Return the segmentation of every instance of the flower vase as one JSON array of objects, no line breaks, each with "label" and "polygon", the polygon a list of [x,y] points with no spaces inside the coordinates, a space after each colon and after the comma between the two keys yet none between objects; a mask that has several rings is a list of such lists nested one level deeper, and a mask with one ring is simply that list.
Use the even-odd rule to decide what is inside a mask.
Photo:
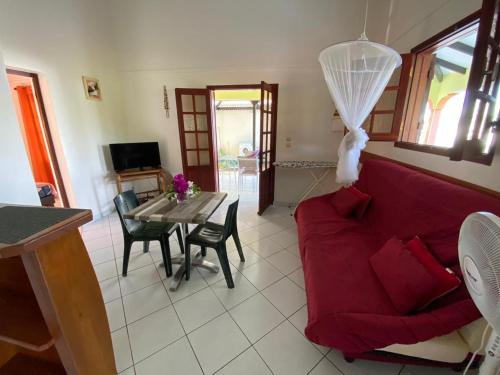
[{"label": "flower vase", "polygon": [[177,193],[177,202],[180,206],[181,205],[186,203],[186,194],[183,194]]}]

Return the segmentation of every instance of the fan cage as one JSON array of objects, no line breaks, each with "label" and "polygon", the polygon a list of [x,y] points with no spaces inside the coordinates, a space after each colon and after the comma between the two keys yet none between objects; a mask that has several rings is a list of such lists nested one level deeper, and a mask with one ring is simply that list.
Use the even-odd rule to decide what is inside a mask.
[{"label": "fan cage", "polygon": [[[499,332],[500,324],[500,220],[494,215],[482,213],[474,213],[467,217],[462,226],[459,239],[459,253],[462,270],[469,292],[476,305],[482,314],[495,329]],[[468,283],[464,266],[464,257],[469,257],[474,261],[484,285],[484,289],[482,294],[475,293],[473,289]]]}]

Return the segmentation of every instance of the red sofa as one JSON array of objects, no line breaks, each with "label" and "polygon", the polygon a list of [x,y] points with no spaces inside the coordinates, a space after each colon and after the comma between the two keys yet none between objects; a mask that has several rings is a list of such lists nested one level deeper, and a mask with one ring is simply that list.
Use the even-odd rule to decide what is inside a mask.
[{"label": "red sofa", "polygon": [[463,283],[458,289],[436,301],[424,310],[412,315],[402,316],[394,309],[389,298],[370,265],[369,259],[393,235],[406,241],[417,235],[421,237],[440,262],[461,276],[457,253],[458,234],[462,222],[468,214],[478,211],[490,211],[500,216],[500,200],[485,194],[446,182],[388,161],[368,160],[363,165],[359,179],[354,186],[373,197],[370,205],[361,221],[339,217],[331,203],[332,193],[302,202],[296,210],[296,219],[306,288],[308,312],[308,322],[305,333],[310,340],[318,344],[339,349],[345,353],[364,353],[393,344],[413,344],[452,332],[481,317]]}]

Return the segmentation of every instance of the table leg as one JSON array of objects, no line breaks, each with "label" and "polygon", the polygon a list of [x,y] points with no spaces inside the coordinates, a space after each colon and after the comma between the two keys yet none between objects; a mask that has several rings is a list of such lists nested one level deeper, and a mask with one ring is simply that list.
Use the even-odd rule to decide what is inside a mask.
[{"label": "table leg", "polygon": [[[180,264],[179,268],[174,275],[169,287],[169,290],[174,292],[178,289],[184,278],[185,274],[185,259],[183,255],[180,255],[172,258],[172,264]],[[211,272],[215,273],[219,272],[219,267],[215,264],[211,262],[204,260],[200,250],[192,257],[191,262],[191,267],[197,267],[206,269]],[[188,232],[188,224],[182,224],[181,227],[182,236],[184,239]]]}]

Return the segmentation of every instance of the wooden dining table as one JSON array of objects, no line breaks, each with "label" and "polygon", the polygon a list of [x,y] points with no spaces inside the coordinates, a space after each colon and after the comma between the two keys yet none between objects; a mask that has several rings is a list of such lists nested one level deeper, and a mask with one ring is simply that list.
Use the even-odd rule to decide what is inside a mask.
[{"label": "wooden dining table", "polygon": [[[146,202],[123,215],[124,219],[129,219],[147,222],[177,223],[181,224],[182,235],[183,239],[188,233],[188,224],[205,224],[221,204],[227,197],[227,193],[215,192],[206,192],[202,191],[180,203],[175,200],[169,199],[166,194],[162,194]],[[179,287],[185,274],[185,259],[183,254],[172,258],[172,264],[181,264],[175,275],[169,289],[175,292]],[[191,257],[191,267],[201,267],[215,273],[219,272],[219,267],[213,263],[204,260],[200,250],[196,255]]]}]

